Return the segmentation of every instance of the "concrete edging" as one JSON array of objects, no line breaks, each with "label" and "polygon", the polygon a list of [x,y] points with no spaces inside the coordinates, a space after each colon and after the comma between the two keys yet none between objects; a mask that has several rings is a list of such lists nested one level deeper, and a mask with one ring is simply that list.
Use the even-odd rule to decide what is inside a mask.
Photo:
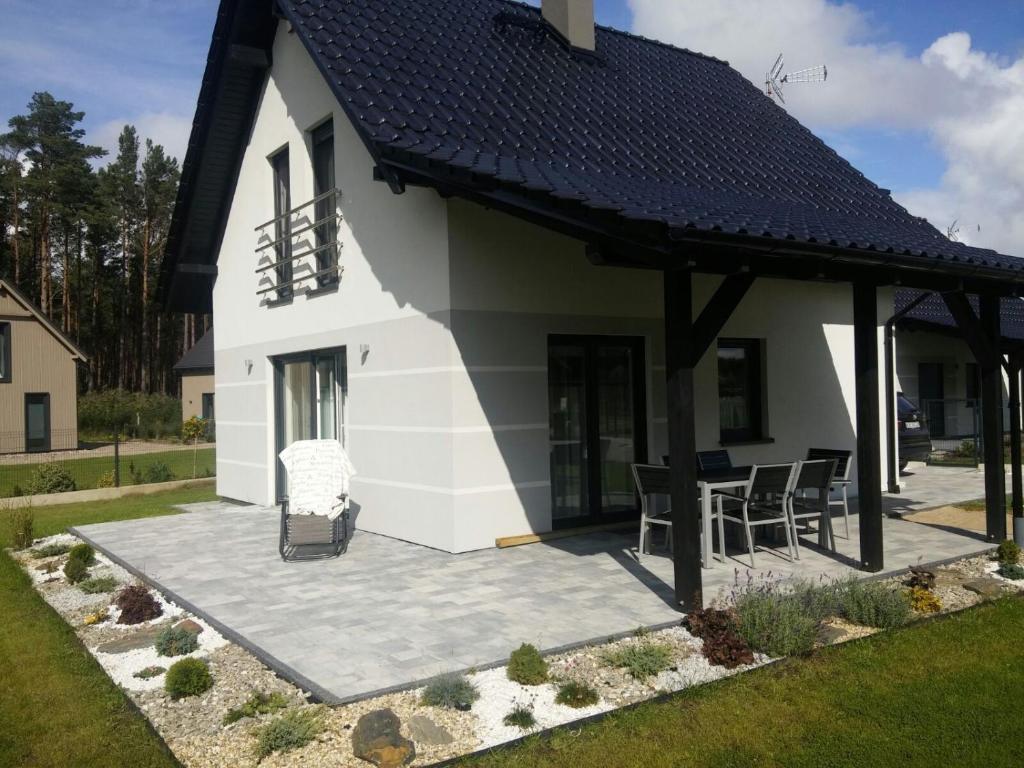
[{"label": "concrete edging", "polygon": [[161,483],[154,483],[91,489],[58,493],[11,497],[0,499],[0,506],[6,506],[9,510],[27,507],[41,507],[84,502],[113,500],[135,495],[145,495],[194,486],[215,485],[216,477],[168,481]]}]

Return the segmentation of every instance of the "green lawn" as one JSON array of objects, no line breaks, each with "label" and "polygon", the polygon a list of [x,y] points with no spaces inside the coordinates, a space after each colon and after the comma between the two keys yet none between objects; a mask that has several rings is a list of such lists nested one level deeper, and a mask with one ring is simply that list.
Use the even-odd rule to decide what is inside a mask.
[{"label": "green lawn", "polygon": [[[122,453],[120,459],[120,476],[122,485],[134,484],[132,469],[142,475],[142,481],[147,482],[147,470],[156,463],[166,464],[176,480],[190,479],[193,475],[193,450],[173,450],[143,454]],[[59,461],[75,478],[77,490],[96,489],[100,478],[113,470],[113,456],[108,456]],[[27,493],[28,483],[39,464],[0,464],[0,498],[15,495],[16,485],[23,493]],[[201,448],[196,453],[196,474],[200,477],[213,475],[216,469],[215,448]],[[39,463],[46,463],[44,458]]]},{"label": "green lawn", "polygon": [[665,702],[646,704],[581,729],[561,729],[551,739],[533,738],[523,745],[465,764],[482,767],[601,766],[632,768],[785,766],[843,768],[974,766],[987,768],[1024,765],[1024,721],[1018,708],[1024,683],[1024,599],[1004,599],[968,611],[820,652],[809,659],[794,659],[732,679],[682,693]]},{"label": "green lawn", "polygon": [[[74,766],[78,768],[152,767],[169,768],[178,764],[147,724],[80,643],[73,631],[39,596],[17,564],[5,553],[0,551],[0,766],[39,767]],[[70,525],[173,514],[172,505],[214,499],[214,488],[207,486],[99,503],[74,504],[34,509],[36,537],[60,532]],[[9,529],[5,513],[0,512],[0,547],[9,546]]]}]

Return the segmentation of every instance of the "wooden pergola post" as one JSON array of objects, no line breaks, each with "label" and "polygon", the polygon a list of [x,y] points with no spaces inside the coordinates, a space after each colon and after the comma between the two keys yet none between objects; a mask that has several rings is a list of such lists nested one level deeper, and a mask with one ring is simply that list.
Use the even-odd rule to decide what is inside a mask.
[{"label": "wooden pergola post", "polygon": [[1000,343],[1001,336],[1000,319],[1000,302],[999,297],[986,294],[979,296],[979,317],[982,331],[994,347],[983,361],[979,361],[981,369],[983,451],[985,475],[987,537],[989,541],[1000,542],[1006,538],[1005,474],[1003,452],[1002,393],[1003,388]]},{"label": "wooden pergola post", "polygon": [[853,291],[857,461],[859,522],[861,566],[866,571],[877,572],[883,569],[882,491],[880,439],[880,419],[879,394],[877,286],[869,282],[853,282]]},{"label": "wooden pergola post", "polygon": [[1009,354],[1007,367],[1009,381],[1010,453],[1012,494],[1013,538],[1018,545],[1024,544],[1024,479],[1022,479],[1021,422],[1021,377],[1024,360],[1019,350],[1014,350]]}]

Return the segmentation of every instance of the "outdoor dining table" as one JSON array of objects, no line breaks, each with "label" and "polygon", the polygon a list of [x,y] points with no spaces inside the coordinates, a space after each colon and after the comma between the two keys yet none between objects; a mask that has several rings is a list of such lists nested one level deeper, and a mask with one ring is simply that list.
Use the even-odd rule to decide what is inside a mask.
[{"label": "outdoor dining table", "polygon": [[[712,499],[714,492],[720,490],[733,489],[745,485],[750,478],[753,466],[736,466],[725,469],[698,472],[698,488],[700,495],[704,536],[702,536],[702,564],[704,568],[710,568],[712,563],[713,555]],[[725,562],[724,553],[720,559]],[[722,545],[724,551],[724,541]]]}]

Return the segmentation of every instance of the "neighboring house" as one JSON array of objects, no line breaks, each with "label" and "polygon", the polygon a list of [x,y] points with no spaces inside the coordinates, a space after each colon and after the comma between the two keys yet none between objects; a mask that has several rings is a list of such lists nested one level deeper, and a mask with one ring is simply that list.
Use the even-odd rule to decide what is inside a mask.
[{"label": "neighboring house", "polygon": [[211,329],[194,344],[175,365],[173,370],[179,375],[181,385],[182,421],[195,417],[211,420],[215,419],[214,348],[214,331]]},{"label": "neighboring house", "polygon": [[[543,10],[501,0],[340,0],[313,2],[224,0],[219,12],[172,227],[161,289],[168,307],[214,313],[218,422],[217,493],[258,504],[273,504],[286,489],[276,453],[295,439],[317,437],[343,440],[358,471],[351,496],[359,528],[454,552],[492,546],[502,537],[630,518],[638,514],[629,465],[674,454],[693,466],[692,448],[728,447],[736,464],[802,459],[809,447],[859,449],[872,466],[856,467],[879,525],[863,525],[865,542],[879,541],[881,474],[890,457],[878,445],[882,325],[893,313],[892,280],[998,290],[1023,281],[1013,258],[952,243],[892,200],[723,61],[595,25],[586,0],[545,0]],[[863,555],[865,568],[881,568],[878,552]]]},{"label": "neighboring house", "polygon": [[40,452],[78,448],[77,409],[77,365],[88,361],[85,354],[52,323],[29,299],[6,280],[0,279],[0,453]]}]

